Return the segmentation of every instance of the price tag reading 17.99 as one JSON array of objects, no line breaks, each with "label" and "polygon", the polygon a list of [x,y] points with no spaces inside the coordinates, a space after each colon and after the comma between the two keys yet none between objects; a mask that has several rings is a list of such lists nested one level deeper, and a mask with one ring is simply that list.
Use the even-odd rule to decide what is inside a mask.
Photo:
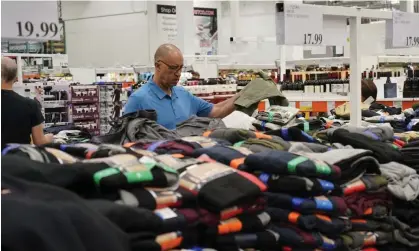
[{"label": "price tag reading 17.99", "polygon": [[304,35],[304,40],[303,44],[306,45],[321,45],[323,41],[323,36],[322,34],[318,34],[306,33]]},{"label": "price tag reading 17.99", "polygon": [[59,30],[57,24],[53,22],[49,23],[45,22],[42,22],[38,24],[35,24],[30,21],[22,22],[24,21],[20,21],[16,23],[18,34],[17,32],[17,37],[46,37],[44,38],[52,37],[56,36]]},{"label": "price tag reading 17.99", "polygon": [[418,46],[419,48],[419,37],[417,37],[407,36],[406,39],[406,46],[410,47],[414,46]]}]

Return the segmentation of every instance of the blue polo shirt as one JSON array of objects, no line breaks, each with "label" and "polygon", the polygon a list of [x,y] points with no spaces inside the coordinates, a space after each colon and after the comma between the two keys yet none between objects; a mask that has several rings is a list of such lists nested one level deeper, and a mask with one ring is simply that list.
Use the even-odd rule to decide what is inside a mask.
[{"label": "blue polo shirt", "polygon": [[139,110],[144,110],[149,109],[156,110],[157,114],[157,123],[167,128],[172,130],[176,128],[176,124],[180,123],[188,119],[194,115],[202,117],[208,117],[213,107],[213,104],[207,102],[200,98],[196,97],[180,86],[176,86],[172,88],[172,95],[170,96],[165,93],[157,84],[152,81],[150,81],[135,92],[131,94],[124,108],[124,114],[130,113]]}]

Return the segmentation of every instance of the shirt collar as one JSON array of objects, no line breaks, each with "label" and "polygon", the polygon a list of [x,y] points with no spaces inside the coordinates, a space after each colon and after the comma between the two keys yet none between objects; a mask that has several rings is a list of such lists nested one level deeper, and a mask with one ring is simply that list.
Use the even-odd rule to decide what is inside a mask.
[{"label": "shirt collar", "polygon": [[[171,97],[165,93],[154,81],[150,81],[149,84],[150,84],[150,88],[161,101],[164,97],[168,96]],[[175,88],[172,88],[172,93],[171,98],[178,98],[178,95],[176,93]]]}]

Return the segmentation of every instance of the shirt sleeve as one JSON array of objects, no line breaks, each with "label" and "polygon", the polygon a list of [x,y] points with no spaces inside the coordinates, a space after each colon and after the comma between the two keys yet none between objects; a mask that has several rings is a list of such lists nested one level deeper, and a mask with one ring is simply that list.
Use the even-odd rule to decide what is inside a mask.
[{"label": "shirt sleeve", "polygon": [[31,112],[30,116],[31,120],[31,127],[34,127],[39,125],[44,122],[44,118],[42,114],[40,105],[38,105],[37,101],[33,100],[29,100],[31,101]]},{"label": "shirt sleeve", "polygon": [[127,103],[125,104],[123,114],[126,114],[138,111],[139,110],[141,110],[141,105],[139,101],[138,102],[139,97],[134,95],[131,95],[128,99]]},{"label": "shirt sleeve", "polygon": [[200,117],[208,117],[212,110],[214,105],[202,99],[191,94],[190,94],[192,101],[192,106],[195,107],[196,111],[196,115]]}]

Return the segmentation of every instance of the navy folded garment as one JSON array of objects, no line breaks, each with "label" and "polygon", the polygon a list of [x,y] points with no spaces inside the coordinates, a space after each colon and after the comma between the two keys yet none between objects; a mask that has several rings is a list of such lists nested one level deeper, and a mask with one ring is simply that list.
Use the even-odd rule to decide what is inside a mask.
[{"label": "navy folded garment", "polygon": [[321,178],[327,180],[335,180],[339,179],[341,172],[340,168],[336,166],[327,164],[326,162],[318,160],[313,160],[306,157],[284,151],[272,150],[248,155],[244,162],[245,166],[245,170],[252,172],[253,171],[261,171],[266,173],[282,175],[293,175],[305,177]]},{"label": "navy folded garment", "polygon": [[266,132],[267,135],[274,135],[278,136],[287,141],[307,142],[314,143],[319,143],[319,141],[304,131],[300,129],[297,127],[291,127],[289,128],[283,128],[276,130]]},{"label": "navy folded garment", "polygon": [[221,146],[213,146],[215,147],[203,148],[194,150],[191,154],[191,156],[196,158],[204,154],[208,155],[211,158],[219,162],[234,168],[242,169],[242,165],[246,156],[246,155],[241,152],[237,149],[231,148],[233,147]]},{"label": "navy folded garment", "polygon": [[351,229],[351,223],[349,220],[343,219],[336,217],[330,217],[325,215],[315,214],[304,215],[297,212],[284,209],[270,207],[265,210],[271,217],[271,224],[276,225],[284,223],[295,225],[304,230],[313,231],[318,231],[329,236],[334,236]]},{"label": "navy folded garment", "polygon": [[310,178],[295,176],[282,176],[274,174],[263,173],[259,175],[259,179],[266,184],[268,188],[268,192],[273,192],[286,193],[294,196],[305,197],[325,195],[329,194],[339,196],[343,194],[342,190],[339,186],[332,182],[315,178]]},{"label": "navy folded garment", "polygon": [[319,248],[322,250],[343,250],[338,248],[343,247],[340,241],[332,240],[324,236],[317,232],[307,232],[300,229],[298,227],[287,224],[282,224],[278,226],[274,225],[270,225],[269,229],[279,235],[279,239],[278,242],[280,245],[296,247],[301,248]]},{"label": "navy folded garment", "polygon": [[333,215],[344,216],[349,215],[350,211],[349,211],[345,202],[343,198],[332,196],[322,196],[311,198],[304,198],[294,197],[287,194],[265,192],[264,195],[266,199],[268,206],[273,207],[294,210],[301,213],[306,214],[320,213],[328,215]]}]

